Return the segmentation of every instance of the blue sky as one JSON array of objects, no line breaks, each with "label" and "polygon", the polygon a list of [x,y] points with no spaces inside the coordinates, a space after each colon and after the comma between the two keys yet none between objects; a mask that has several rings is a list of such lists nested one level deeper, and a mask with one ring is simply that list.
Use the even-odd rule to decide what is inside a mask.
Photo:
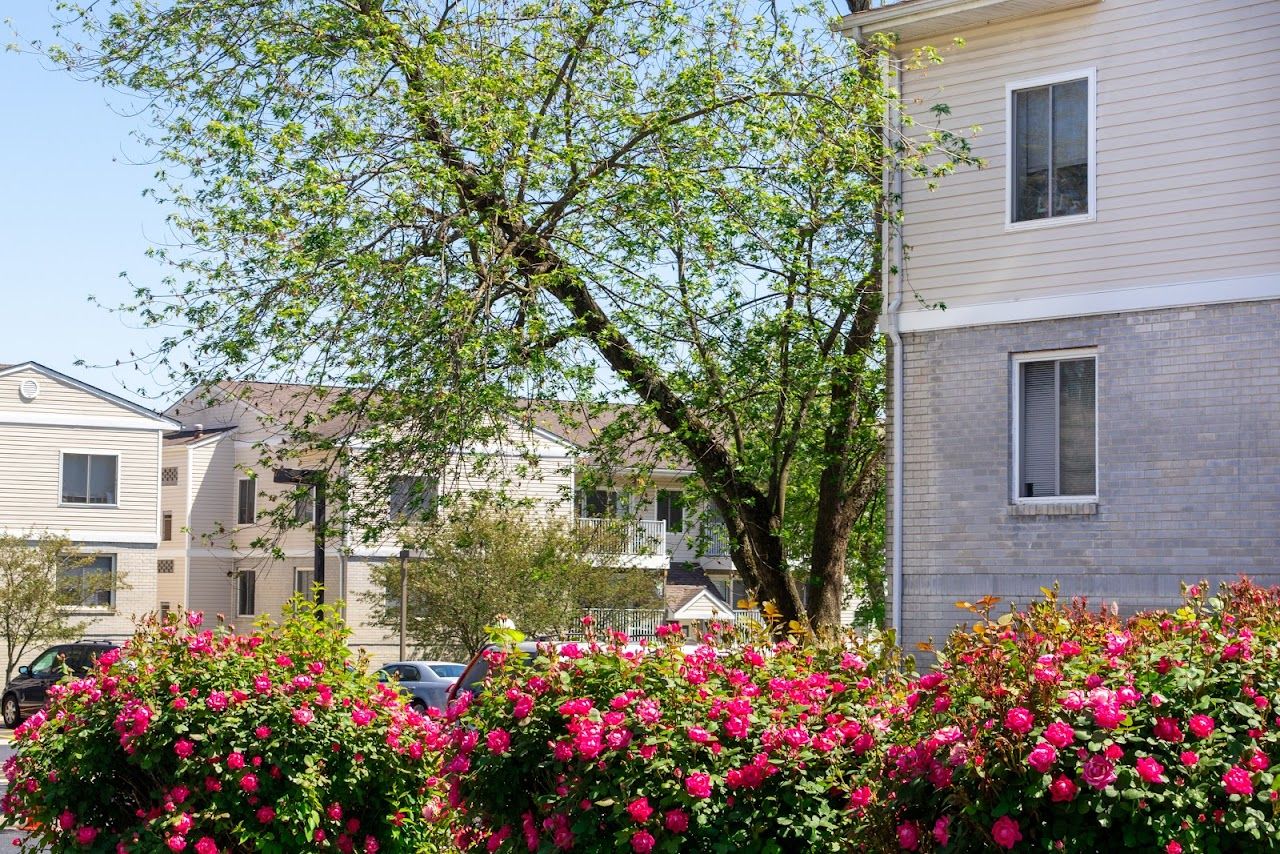
[{"label": "blue sky", "polygon": [[[96,85],[75,80],[64,71],[49,70],[36,56],[0,51],[0,272],[0,363],[34,360],[137,401],[138,387],[158,394],[162,386],[128,365],[103,369],[76,367],[75,360],[108,365],[129,360],[129,351],[145,352],[156,334],[141,330],[129,316],[111,314],[87,301],[91,293],[107,306],[128,300],[133,286],[118,275],[126,271],[136,283],[157,284],[163,269],[143,254],[149,246],[171,239],[162,208],[140,194],[149,185],[152,167],[135,163],[146,154],[128,135],[141,124],[110,109],[111,94]],[[47,38],[51,21],[46,3],[28,0],[5,9],[12,25],[3,29],[3,44],[16,42],[10,29],[27,38]]]}]

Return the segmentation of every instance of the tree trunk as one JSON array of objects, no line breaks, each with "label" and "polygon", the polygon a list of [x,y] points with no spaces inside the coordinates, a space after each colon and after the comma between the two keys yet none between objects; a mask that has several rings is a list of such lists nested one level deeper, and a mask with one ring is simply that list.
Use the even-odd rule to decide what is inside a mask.
[{"label": "tree trunk", "polygon": [[773,604],[779,611],[781,618],[779,629],[784,629],[792,621],[805,622],[804,608],[799,589],[785,566],[785,552],[781,536],[781,522],[774,516],[758,509],[733,505],[720,496],[713,494],[713,500],[726,523],[732,543],[732,556],[735,566],[753,597]]}]

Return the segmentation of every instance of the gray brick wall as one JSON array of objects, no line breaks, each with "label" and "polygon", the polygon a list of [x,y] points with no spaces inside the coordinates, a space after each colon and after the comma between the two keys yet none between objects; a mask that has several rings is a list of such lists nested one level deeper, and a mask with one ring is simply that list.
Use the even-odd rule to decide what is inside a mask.
[{"label": "gray brick wall", "polygon": [[[941,640],[965,615],[952,603],[992,594],[1023,605],[1057,579],[1066,595],[1081,595],[1128,610],[1177,602],[1181,580],[1234,578],[1239,572],[1280,584],[1280,300],[914,333],[904,336],[904,641],[910,648],[928,636]],[[1097,352],[1099,501],[1091,513],[1029,513],[1010,504],[1010,399],[1013,353],[1096,346]]]}]

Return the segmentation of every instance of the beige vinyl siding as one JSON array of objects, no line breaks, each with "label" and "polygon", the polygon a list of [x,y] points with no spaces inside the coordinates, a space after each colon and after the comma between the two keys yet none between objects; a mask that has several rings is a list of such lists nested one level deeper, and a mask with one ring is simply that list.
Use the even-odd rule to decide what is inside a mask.
[{"label": "beige vinyl siding", "polygon": [[228,558],[193,555],[188,561],[190,577],[189,582],[190,602],[185,603],[188,609],[200,611],[206,614],[208,624],[213,625],[215,615],[220,614],[229,617],[234,617],[235,580],[227,575],[234,569],[234,562]]},{"label": "beige vinyl siding", "polygon": [[[147,416],[127,407],[90,393],[81,388],[54,378],[34,369],[27,368],[0,377],[0,418],[8,412],[46,416],[63,416],[69,419],[88,417],[103,418],[134,418],[145,419]],[[34,400],[24,401],[18,392],[21,384],[29,379],[39,384],[39,393]]]},{"label": "beige vinyl siding", "polygon": [[158,549],[163,553],[174,551],[185,551],[188,501],[188,487],[191,482],[187,462],[188,449],[185,445],[163,447],[161,468],[176,468],[178,473],[177,483],[173,485],[161,485],[160,490],[160,507],[162,513],[171,513],[173,518],[172,541],[159,541]]},{"label": "beige vinyl siding", "polygon": [[[155,542],[158,536],[159,431],[127,429],[0,424],[0,526],[10,530],[89,531],[112,535],[128,535],[131,539]],[[117,506],[61,505],[61,451],[70,451],[118,455]]]},{"label": "beige vinyl siding", "polygon": [[159,602],[167,602],[174,611],[182,609],[185,605],[185,580],[187,569],[187,560],[185,555],[171,555],[161,552],[156,555],[156,560],[166,559],[175,561],[174,572],[170,574],[161,574],[156,571],[156,601],[155,608],[159,608]]},{"label": "beige vinyl siding", "polygon": [[228,435],[216,440],[189,447],[191,476],[192,480],[190,522],[192,548],[229,547],[231,539],[229,533],[220,533],[224,528],[228,531],[234,528],[236,491],[235,441]]},{"label": "beige vinyl siding", "polygon": [[[908,309],[915,299],[958,306],[1280,272],[1280,111],[1276,111],[1280,72],[1273,50],[1280,37],[1280,3],[1228,0],[1212,4],[1191,4],[1166,0],[1108,0],[1103,3],[964,33],[966,47],[948,49],[944,65],[906,73],[903,92],[919,111],[943,102],[953,111],[943,124],[956,130],[981,125],[973,150],[988,162],[986,170],[967,169],[942,179],[936,192],[909,178],[905,188]],[[1013,232],[1003,229],[1008,191],[1005,158],[1006,83],[1096,67],[1096,221]]]}]

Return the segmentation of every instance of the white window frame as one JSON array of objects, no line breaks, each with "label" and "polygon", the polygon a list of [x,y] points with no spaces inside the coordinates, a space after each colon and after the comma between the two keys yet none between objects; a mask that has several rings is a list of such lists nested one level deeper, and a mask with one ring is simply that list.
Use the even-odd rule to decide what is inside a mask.
[{"label": "white window frame", "polygon": [[[68,508],[119,509],[121,506],[120,502],[121,472],[119,452],[89,449],[68,448],[59,450],[58,506]],[[64,459],[67,454],[108,457],[114,457],[116,461],[116,478],[115,489],[116,501],[111,503],[86,502],[82,503],[63,501],[64,491]]]},{"label": "white window frame", "polygon": [[[1005,157],[1006,161],[1005,180],[1005,212],[1004,231],[1013,232],[1091,222],[1097,219],[1096,186],[1097,159],[1096,151],[1096,66],[1010,82],[1005,86]],[[1014,221],[1015,170],[1015,157],[1014,92],[1075,81],[1082,79],[1087,80],[1087,137],[1088,213],[1057,217],[1051,216],[1033,220]]]},{"label": "white window frame", "polygon": [[[301,594],[309,601],[315,602],[312,594],[312,586],[315,582],[315,569],[313,564],[308,566],[294,566],[294,594]],[[304,573],[309,573],[311,578],[305,589],[299,585],[299,578]]]},{"label": "white window frame", "polygon": [[310,515],[305,519],[298,518],[297,505],[300,497],[295,490],[294,497],[294,507],[293,520],[295,524],[304,526],[309,524],[314,525],[316,517],[316,488],[313,486],[308,486],[304,488],[307,490],[305,500],[310,501]]},{"label": "white window frame", "polygon": [[[256,483],[256,477],[242,477],[237,478],[236,505],[236,511],[237,526],[247,526],[256,524],[258,519],[258,512],[257,505],[258,497]],[[250,522],[244,522],[240,521],[241,500],[241,484],[247,481],[253,483],[251,514],[252,518]]]},{"label": "white window frame", "polygon": [[[1011,356],[1010,432],[1011,440],[1009,489],[1012,503],[1031,505],[1066,504],[1089,504],[1098,502],[1098,482],[1100,475],[1100,459],[1098,455],[1098,439],[1100,432],[1098,382],[1098,349],[1094,347],[1017,353]],[[1093,494],[1028,497],[1020,496],[1022,444],[1021,427],[1022,365],[1026,363],[1067,361],[1092,357],[1095,363],[1095,425],[1094,429],[1095,477]]]},{"label": "white window frame", "polygon": [[[92,615],[115,614],[117,606],[118,583],[119,575],[119,554],[111,552],[97,552],[90,555],[94,558],[109,558],[111,562],[110,579],[110,603],[106,605],[91,605],[77,604],[60,606],[66,613],[81,615]],[[57,582],[57,577],[55,572],[55,585]]]},{"label": "white window frame", "polygon": [[[252,616],[256,615],[256,605],[257,591],[256,587],[257,577],[257,570],[237,570],[235,578],[236,583],[235,594],[235,609],[238,617]],[[253,611],[245,611],[241,609],[243,604],[241,593],[241,586],[243,579],[247,575],[253,576]]]}]

